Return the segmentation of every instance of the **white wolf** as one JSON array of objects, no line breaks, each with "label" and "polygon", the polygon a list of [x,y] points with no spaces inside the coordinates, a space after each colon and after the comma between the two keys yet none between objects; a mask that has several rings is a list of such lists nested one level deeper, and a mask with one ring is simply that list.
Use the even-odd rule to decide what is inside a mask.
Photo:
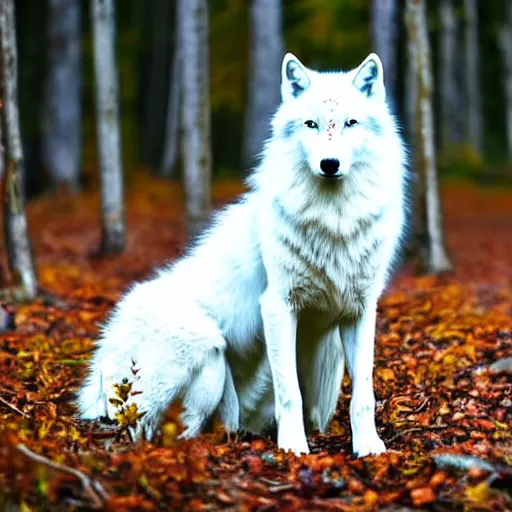
[{"label": "white wolf", "polygon": [[372,382],[377,299],[381,293],[402,232],[404,217],[405,151],[394,120],[387,107],[381,60],[372,53],[357,69],[347,72],[318,73],[303,66],[295,56],[287,53],[282,64],[282,102],[272,120],[273,134],[263,150],[261,162],[250,179],[251,190],[217,216],[213,225],[188,254],[146,282],[136,284],[119,303],[104,328],[85,384],[80,391],[78,401],[81,418],[113,417],[115,410],[108,400],[114,395],[113,385],[126,378],[133,382],[132,361],[139,370],[132,389],[142,392],[131,399],[146,413],[136,434],[152,437],[167,406],[178,397],[183,402],[184,437],[198,436],[211,416],[216,415],[230,431],[239,429],[259,434],[276,425],[279,448],[308,453],[306,431],[314,428],[325,431],[335,411],[346,363],[352,380],[351,421],[353,451],[361,457],[386,451],[375,427],[375,401]]}]

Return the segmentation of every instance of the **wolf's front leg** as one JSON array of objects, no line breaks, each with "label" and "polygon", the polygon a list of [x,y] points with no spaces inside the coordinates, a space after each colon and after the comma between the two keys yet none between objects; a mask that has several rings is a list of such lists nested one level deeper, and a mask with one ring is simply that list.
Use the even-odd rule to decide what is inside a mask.
[{"label": "wolf's front leg", "polygon": [[309,452],[305,431],[303,417],[302,400],[297,373],[296,350],[297,316],[280,296],[277,292],[267,289],[260,299],[261,308],[267,352],[272,374],[275,399],[275,413],[278,431],[278,444],[280,448],[293,451],[297,454]]},{"label": "wolf's front leg", "polygon": [[376,301],[372,301],[358,321],[354,325],[341,328],[341,335],[345,350],[346,362],[352,381],[352,397],[350,407],[350,418],[351,422],[353,453],[360,457],[372,454],[380,454],[387,449],[377,433],[375,423],[375,400],[373,388],[374,345],[376,316]]}]

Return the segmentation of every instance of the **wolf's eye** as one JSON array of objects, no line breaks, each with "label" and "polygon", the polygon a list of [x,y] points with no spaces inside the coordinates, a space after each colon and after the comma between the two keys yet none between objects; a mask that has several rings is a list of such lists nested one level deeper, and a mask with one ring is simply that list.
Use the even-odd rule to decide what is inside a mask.
[{"label": "wolf's eye", "polygon": [[306,121],[305,121],[304,125],[309,128],[314,129],[318,128],[318,124],[314,121],[312,120],[308,120]]},{"label": "wolf's eye", "polygon": [[347,119],[345,122],[345,126],[348,127],[352,127],[358,124],[358,121],[356,119],[350,118],[352,119]]}]

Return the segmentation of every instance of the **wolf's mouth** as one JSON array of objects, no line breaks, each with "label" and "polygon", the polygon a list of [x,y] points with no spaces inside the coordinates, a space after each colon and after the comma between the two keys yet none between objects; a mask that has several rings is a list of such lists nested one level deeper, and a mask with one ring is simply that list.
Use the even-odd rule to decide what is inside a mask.
[{"label": "wolf's mouth", "polygon": [[319,175],[320,177],[332,180],[341,179],[345,176],[342,174],[327,174],[323,173]]}]

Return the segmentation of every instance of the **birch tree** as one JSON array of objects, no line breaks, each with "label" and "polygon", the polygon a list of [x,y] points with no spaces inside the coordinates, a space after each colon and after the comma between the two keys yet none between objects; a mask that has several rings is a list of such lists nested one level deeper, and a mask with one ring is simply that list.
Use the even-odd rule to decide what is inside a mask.
[{"label": "birch tree", "polygon": [[[409,141],[414,141],[418,135],[417,132],[417,115],[418,91],[419,59],[417,46],[410,38],[407,42],[407,58],[405,82],[405,104],[404,108],[405,114],[405,122],[409,139]],[[411,145],[411,153],[414,155],[415,150],[414,145]]]},{"label": "birch tree", "polygon": [[433,86],[430,47],[428,37],[425,0],[406,0],[406,19],[410,51],[409,59],[417,59],[415,82],[417,86],[416,96],[417,100],[416,109],[417,126],[416,131],[416,165],[418,177],[417,186],[415,220],[415,231],[417,247],[423,269],[428,272],[436,273],[452,269],[444,244],[438,182],[437,177],[434,130],[434,121],[432,105],[432,94]]},{"label": "birch tree", "polygon": [[504,82],[506,102],[507,140],[507,145],[509,158],[512,159],[512,6],[509,1],[506,5],[506,19],[504,24],[498,34],[498,42],[502,53],[504,68]]},{"label": "birch tree", "polygon": [[180,26],[180,17],[176,14],[174,41],[174,48],[170,72],[169,91],[167,106],[167,113],[163,157],[160,170],[160,175],[164,177],[171,177],[178,162],[179,146],[179,129],[181,90],[181,81],[180,70],[182,62],[181,55]]},{"label": "birch tree", "polygon": [[33,258],[30,244],[26,214],[23,182],[24,178],[23,153],[22,149],[19,118],[18,99],[17,51],[16,42],[14,0],[0,0],[0,31],[1,53],[2,121],[0,128],[5,129],[6,152],[4,165],[5,195],[3,199],[4,232],[9,268],[15,279],[21,285],[15,298],[22,299],[33,299],[37,293],[38,286]]},{"label": "birch tree", "polygon": [[397,14],[397,9],[396,0],[372,0],[372,22],[371,26],[372,36],[372,40],[375,52],[379,55],[383,64],[386,90],[386,97],[390,99],[393,105],[395,101],[396,89],[397,47],[396,41],[398,27],[396,18]]},{"label": "birch tree", "polygon": [[210,135],[209,63],[208,22],[207,0],[178,0],[178,15],[180,19],[180,34],[182,54],[181,73],[181,84],[183,97],[182,106],[183,148],[185,196],[188,236],[194,238],[201,232],[206,222],[210,206],[211,160]]},{"label": "birch tree", "polygon": [[47,40],[48,70],[45,87],[43,122],[42,159],[52,178],[55,186],[64,185],[75,192],[79,188],[80,178],[81,118],[81,31],[80,22],[81,6],[79,0],[48,0]]},{"label": "birch tree", "polygon": [[445,150],[458,141],[457,125],[458,111],[458,101],[457,96],[459,93],[458,88],[453,85],[457,83],[456,66],[456,53],[457,41],[456,18],[452,0],[442,0],[440,4],[439,10],[441,33],[439,66],[440,88],[440,116],[441,146]]},{"label": "birch tree", "polygon": [[479,73],[480,67],[480,57],[478,35],[478,16],[476,0],[464,0],[465,28],[465,63],[466,67],[465,80],[467,91],[467,138],[469,143],[480,156],[482,152],[482,122],[481,99],[481,90]]},{"label": "birch tree", "polygon": [[115,21],[114,0],[91,0],[91,14],[93,30],[93,43],[96,92],[97,134],[101,180],[102,206],[102,233],[101,250],[104,254],[121,252],[125,245],[125,231],[123,189],[123,177],[121,159],[120,134],[118,106],[118,82],[114,48]]},{"label": "birch tree", "polygon": [[262,149],[262,145],[269,135],[270,131],[270,119],[280,100],[280,66],[283,55],[282,16],[282,9],[281,0],[252,0],[250,14],[250,53],[249,57],[250,75],[248,93],[248,103],[246,115],[243,154],[245,162],[250,162]]}]

